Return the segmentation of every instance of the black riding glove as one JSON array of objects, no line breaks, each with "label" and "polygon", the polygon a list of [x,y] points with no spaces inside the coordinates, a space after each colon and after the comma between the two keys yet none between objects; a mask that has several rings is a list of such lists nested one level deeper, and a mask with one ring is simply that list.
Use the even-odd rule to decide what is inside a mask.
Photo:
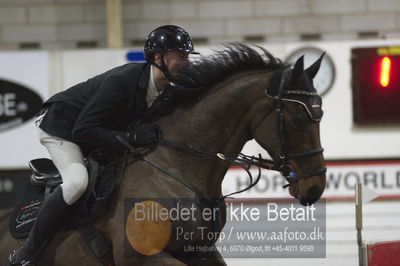
[{"label": "black riding glove", "polygon": [[128,141],[132,146],[136,147],[140,147],[152,145],[156,143],[157,143],[159,137],[158,134],[158,127],[153,124],[136,124],[128,133]]}]

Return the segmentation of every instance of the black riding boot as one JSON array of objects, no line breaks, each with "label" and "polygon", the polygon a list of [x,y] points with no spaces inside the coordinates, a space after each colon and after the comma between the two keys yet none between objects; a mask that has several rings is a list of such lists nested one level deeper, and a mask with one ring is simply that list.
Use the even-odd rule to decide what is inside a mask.
[{"label": "black riding boot", "polygon": [[62,194],[62,189],[59,185],[44,202],[38,214],[37,220],[31,230],[28,238],[22,247],[16,250],[10,255],[8,266],[32,265],[38,258],[40,253],[47,241],[58,228],[67,214],[70,207],[64,200]]}]

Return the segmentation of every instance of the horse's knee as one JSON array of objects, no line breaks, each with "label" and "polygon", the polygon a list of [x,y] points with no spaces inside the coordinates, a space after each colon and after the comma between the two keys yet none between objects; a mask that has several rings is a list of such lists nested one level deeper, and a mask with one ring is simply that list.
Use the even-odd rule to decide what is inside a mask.
[{"label": "horse's knee", "polygon": [[67,204],[71,205],[79,199],[85,192],[88,185],[88,173],[86,168],[84,165],[77,163],[73,163],[66,168],[64,172],[62,177],[63,181],[62,187],[63,189],[63,193],[64,199]]}]

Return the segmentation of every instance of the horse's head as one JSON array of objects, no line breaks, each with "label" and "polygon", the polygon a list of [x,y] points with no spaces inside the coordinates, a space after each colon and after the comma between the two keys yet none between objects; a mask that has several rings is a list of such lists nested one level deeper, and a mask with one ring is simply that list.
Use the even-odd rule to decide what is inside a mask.
[{"label": "horse's head", "polygon": [[[170,119],[179,116],[179,124],[174,131],[166,132],[171,136],[180,136],[179,142],[187,142],[208,151],[224,152],[228,156],[236,158],[246,141],[254,138],[273,158],[274,164],[273,169],[280,170],[289,182],[289,192],[303,204],[310,204],[318,200],[324,191],[326,170],[321,148],[319,130],[319,122],[322,116],[321,101],[313,84],[313,80],[319,69],[322,57],[305,71],[303,58],[299,59],[293,68],[287,67],[266,50],[260,47],[262,54],[248,46],[238,43],[231,43],[226,49],[212,56],[195,61],[191,65],[177,82],[186,88],[199,88],[200,96],[177,111]],[[203,176],[210,176],[206,186],[219,188],[215,191],[219,196],[223,177],[229,165],[223,162],[222,171],[216,171],[217,178],[208,175],[214,166],[210,159],[208,169],[202,161],[204,173],[197,172]],[[171,124],[167,118],[165,124]]]},{"label": "horse's head", "polygon": [[272,75],[266,90],[266,97],[256,102],[252,109],[251,133],[254,138],[262,147],[266,149],[275,162],[275,168],[279,168],[288,181],[290,194],[296,198],[303,204],[312,204],[320,198],[325,188],[326,170],[320,142],[319,123],[322,116],[321,101],[313,85],[313,79],[318,72],[323,55],[311,66],[304,71],[303,56],[296,62],[293,68],[288,67],[277,71]]}]

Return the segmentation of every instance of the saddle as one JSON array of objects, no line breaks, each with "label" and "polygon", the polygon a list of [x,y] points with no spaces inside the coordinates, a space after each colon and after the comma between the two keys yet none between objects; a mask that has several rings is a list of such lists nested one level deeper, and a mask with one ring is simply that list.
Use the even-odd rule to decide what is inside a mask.
[{"label": "saddle", "polygon": [[[121,169],[119,161],[114,161],[110,162],[109,158],[106,159],[101,152],[93,152],[86,159],[86,164],[89,175],[89,184],[85,193],[73,206],[75,209],[74,214],[66,221],[61,230],[79,230],[88,243],[90,247],[95,254],[104,265],[113,265],[112,252],[112,248],[110,244],[100,232],[94,227],[94,223],[97,217],[104,211],[107,206],[108,200],[117,188]],[[10,232],[16,239],[23,239],[27,237],[36,219],[42,204],[53,190],[63,182],[60,174],[51,159],[41,158],[30,161],[29,164],[32,174],[30,178],[30,182],[21,198],[15,207],[11,216],[9,226]]]},{"label": "saddle", "polygon": [[11,234],[18,239],[22,239],[27,237],[35,221],[41,206],[46,196],[54,190],[58,185],[62,184],[61,176],[53,163],[50,159],[41,158],[30,161],[29,165],[32,171],[32,175],[30,178],[30,182],[21,198],[16,205],[11,216],[9,227]]}]

